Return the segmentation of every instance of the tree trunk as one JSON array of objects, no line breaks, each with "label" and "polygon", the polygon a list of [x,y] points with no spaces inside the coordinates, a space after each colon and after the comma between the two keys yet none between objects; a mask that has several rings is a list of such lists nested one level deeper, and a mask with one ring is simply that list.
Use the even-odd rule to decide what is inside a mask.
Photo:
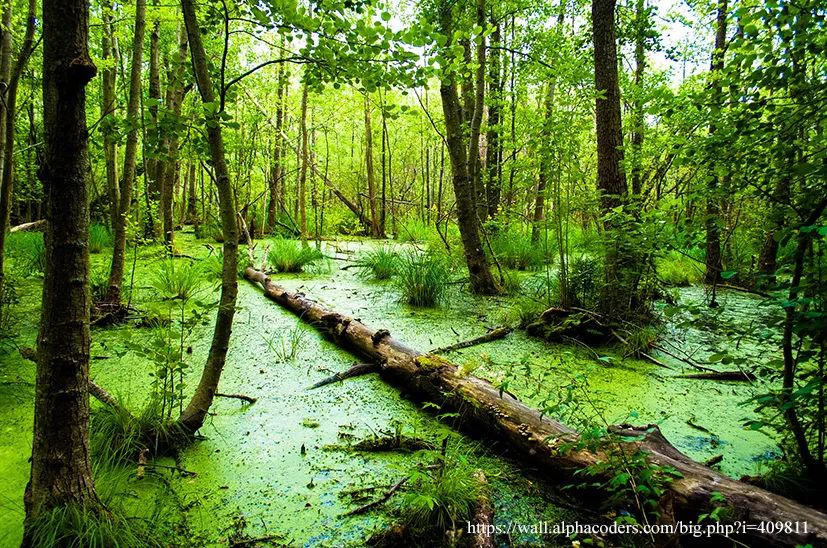
[{"label": "tree trunk", "polygon": [[300,121],[301,147],[299,176],[297,192],[297,213],[299,220],[299,229],[302,240],[306,239],[307,235],[306,206],[306,190],[307,170],[309,163],[307,120],[308,85],[305,81],[302,86],[301,108]]},{"label": "tree trunk", "polygon": [[88,443],[89,393],[90,308],[88,235],[89,207],[86,179],[88,168],[85,86],[96,75],[96,69],[88,53],[88,5],[86,0],[43,0],[43,89],[45,152],[41,175],[47,202],[46,257],[37,358],[34,423],[30,479],[25,492],[26,517],[23,546],[31,546],[33,521],[51,508],[71,504],[98,504],[92,477]]},{"label": "tree trunk", "polygon": [[[174,238],[174,186],[179,170],[178,156],[179,152],[179,134],[172,129],[164,139],[164,146],[165,158],[159,162],[159,167],[163,162],[163,168],[158,168],[158,176],[160,180],[160,207],[162,220],[164,245],[170,254],[173,250]],[[188,44],[185,29],[179,28],[178,33],[178,49],[175,67],[171,72],[167,85],[166,106],[177,120],[181,117],[182,107],[186,92],[184,84],[184,70]]]},{"label": "tree trunk", "polygon": [[534,245],[539,244],[543,222],[545,219],[545,210],[546,190],[548,181],[551,174],[551,157],[552,152],[549,145],[551,141],[551,129],[555,88],[555,84],[552,80],[547,89],[547,94],[545,100],[545,110],[543,134],[540,156],[540,166],[537,184],[532,229],[531,240]]},{"label": "tree trunk", "polygon": [[[592,16],[594,47],[595,87],[599,94],[596,100],[596,120],[598,172],[598,186],[601,202],[601,212],[604,217],[604,227],[607,233],[617,229],[606,217],[615,208],[625,203],[627,194],[626,178],[622,169],[623,157],[623,147],[618,76],[617,48],[615,34],[615,0],[594,0],[592,4]],[[632,289],[626,279],[625,272],[630,261],[626,254],[608,234],[604,259],[604,289],[601,296],[601,310],[608,315],[623,315],[632,308]]]},{"label": "tree trunk", "polygon": [[[476,71],[474,89],[474,107],[470,127],[470,132],[468,162],[468,168],[474,195],[474,201],[479,228],[483,230],[482,222],[486,220],[488,209],[484,182],[482,172],[480,149],[481,129],[483,114],[485,107],[485,52],[486,48],[485,37],[481,30],[476,43]],[[485,29],[485,0],[476,0],[476,22],[480,29]]]},{"label": "tree trunk", "polygon": [[632,193],[636,198],[640,197],[642,184],[641,180],[642,170],[642,149],[644,138],[645,121],[644,116],[643,87],[643,77],[646,65],[645,52],[645,42],[648,17],[644,0],[636,0],[635,9],[636,13],[635,26],[635,44],[634,57],[635,61],[634,82],[634,95],[632,119],[633,130],[631,136],[631,144],[632,160],[631,177]]},{"label": "tree trunk", "polygon": [[373,146],[371,116],[370,110],[371,108],[369,96],[365,91],[364,98],[365,149],[365,162],[369,207],[372,231],[371,236],[377,238],[381,238],[381,227],[378,214],[376,192],[375,177],[373,159]]},{"label": "tree trunk", "polygon": [[282,135],[284,119],[284,94],[286,86],[285,64],[281,63],[278,68],[276,116],[274,142],[271,172],[269,180],[269,196],[267,222],[267,232],[271,233],[275,230],[277,213],[281,199],[279,190],[283,177],[283,167],[282,163],[283,147],[283,139]]},{"label": "tree trunk", "polygon": [[[477,294],[492,295],[497,293],[497,287],[491,273],[489,263],[482,246],[476,209],[475,190],[468,171],[467,147],[463,135],[462,107],[459,100],[455,75],[444,74],[441,79],[440,90],[446,129],[446,145],[448,149],[452,167],[452,177],[456,200],[457,218],[467,266],[468,267],[472,291]],[[451,6],[442,6],[441,32],[450,37],[452,33]]]},{"label": "tree trunk", "polygon": [[[671,445],[654,425],[643,427],[620,426],[610,429],[615,435],[581,449],[577,442],[579,438],[574,430],[540,413],[482,379],[458,374],[457,366],[444,359],[409,348],[395,339],[385,330],[374,331],[357,320],[328,309],[300,294],[291,293],[276,285],[262,272],[247,267],[245,277],[262,285],[266,296],[330,335],[334,341],[379,364],[380,375],[402,387],[415,398],[438,405],[441,413],[457,412],[459,427],[470,433],[484,436],[503,444],[506,449],[551,482],[574,481],[585,487],[598,479],[582,472],[596,465],[628,458],[642,450],[650,466],[661,469],[669,467],[682,474],[666,484],[663,505],[671,499],[676,519],[696,521],[699,514],[714,509],[713,493],[720,493],[733,514],[721,520],[747,520],[757,526],[746,531],[743,540],[751,540],[767,546],[794,546],[810,542],[814,546],[827,543],[827,515],[754,486],[733,480],[688,458]],[[807,531],[799,530],[781,535],[760,530],[757,523],[778,522],[807,522]],[[606,476],[611,479],[618,470],[607,470]]]},{"label": "tree trunk", "polygon": [[[713,173],[708,176],[705,225],[706,233],[706,262],[705,282],[712,284],[718,283],[723,266],[720,236],[720,198],[718,194],[718,176]],[[724,69],[724,52],[726,45],[727,12],[728,8],[727,0],[718,0],[715,44],[712,56],[711,71],[713,100],[720,105],[722,92],[718,74]],[[714,134],[716,130],[715,123],[710,123],[709,134]]]},{"label": "tree trunk", "polygon": [[[119,215],[120,193],[117,162],[117,143],[112,134],[113,130],[105,125],[102,131],[103,135],[103,145],[106,171],[107,189],[109,193],[110,205],[110,222],[112,230],[116,229],[117,219]],[[116,99],[116,85],[117,71],[115,67],[105,68],[102,74],[102,95],[101,118],[114,117],[117,108]],[[108,61],[115,57],[114,52],[116,45],[113,29],[113,9],[111,3],[107,2],[103,5],[102,55],[102,59]]]},{"label": "tree trunk", "polygon": [[[226,359],[235,311],[237,294],[238,229],[235,206],[228,166],[226,162],[221,124],[217,118],[207,128],[207,138],[219,201],[222,230],[224,235],[222,277],[220,301],[209,355],[194,395],[179,419],[179,423],[189,432],[195,432],[202,426],[213,401]],[[198,24],[193,0],[182,0],[181,4],[189,42],[193,71],[203,103],[216,104],[216,96],[209,73],[209,67]]]},{"label": "tree trunk", "polygon": [[136,167],[141,96],[141,76],[143,57],[143,46],[145,27],[146,0],[136,0],[136,15],[133,44],[127,117],[132,125],[127,135],[124,156],[123,178],[120,191],[120,203],[115,225],[114,244],[107,290],[106,302],[113,305],[121,305],[121,288],[123,283],[127,232],[134,183],[136,176]]},{"label": "tree trunk", "polygon": [[[4,303],[5,279],[4,272],[5,242],[6,234],[9,224],[14,182],[14,153],[15,133],[14,128],[17,111],[16,105],[20,80],[34,48],[35,21],[37,4],[36,0],[29,0],[27,14],[25,35],[5,92],[5,125],[8,130],[5,135],[5,141],[0,141],[4,151],[2,158],[3,166],[0,172],[0,303]],[[11,11],[10,6],[7,11]]]},{"label": "tree trunk", "polygon": [[500,205],[501,187],[501,175],[502,145],[499,138],[500,134],[500,116],[502,92],[500,52],[497,48],[501,46],[501,29],[498,22],[492,21],[494,29],[491,35],[491,43],[492,49],[489,64],[489,89],[488,126],[486,137],[486,165],[487,177],[486,192],[487,212],[488,218],[494,218],[497,214]]}]

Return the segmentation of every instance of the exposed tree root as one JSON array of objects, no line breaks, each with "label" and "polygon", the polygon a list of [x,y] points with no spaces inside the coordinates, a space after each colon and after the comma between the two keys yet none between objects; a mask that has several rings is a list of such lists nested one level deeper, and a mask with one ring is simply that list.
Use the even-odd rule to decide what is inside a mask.
[{"label": "exposed tree root", "polygon": [[242,400],[248,404],[252,404],[256,402],[258,398],[248,396],[241,394],[228,394],[216,392],[214,396],[219,397],[234,399]]},{"label": "exposed tree root", "polygon": [[711,380],[732,381],[745,381],[750,382],[756,380],[755,374],[745,371],[725,371],[709,372],[679,375],[678,378]]}]

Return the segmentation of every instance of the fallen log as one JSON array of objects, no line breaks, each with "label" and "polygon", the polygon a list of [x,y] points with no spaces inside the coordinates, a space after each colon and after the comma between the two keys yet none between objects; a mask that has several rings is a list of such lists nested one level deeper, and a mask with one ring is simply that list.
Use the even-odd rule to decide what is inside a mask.
[{"label": "fallen log", "polygon": [[[375,331],[355,319],[330,310],[298,293],[292,293],[275,284],[262,272],[247,267],[244,276],[249,280],[261,284],[266,296],[328,334],[338,343],[378,363],[383,377],[403,387],[414,397],[440,405],[442,412],[457,412],[459,426],[466,431],[505,443],[508,450],[552,482],[592,483],[595,478],[577,471],[592,470],[609,462],[628,462],[630,456],[641,450],[651,468],[671,471],[672,480],[664,482],[664,504],[672,504],[674,519],[697,522],[698,516],[722,505],[719,500],[730,509],[722,523],[747,522],[754,527],[743,529],[739,539],[763,546],[827,545],[827,515],[789,499],[732,479],[687,457],[665,439],[656,425],[640,427],[622,425],[609,429],[614,436],[597,443],[583,443],[573,429],[540,413],[482,379],[457,374],[457,367],[447,360],[411,349],[392,337],[386,330]],[[769,522],[805,524],[779,535],[774,528],[757,526]]]},{"label": "fallen log", "polygon": [[46,227],[46,219],[36,221],[27,223],[20,224],[10,228],[10,233],[21,232],[29,232],[44,231]]},{"label": "fallen log", "polygon": [[469,340],[463,341],[443,347],[431,350],[430,353],[435,354],[445,353],[474,346],[503,338],[512,332],[513,328],[509,326],[502,326],[496,328],[481,336]]},{"label": "fallen log", "polygon": [[494,508],[490,494],[490,488],[483,470],[478,470],[473,474],[479,485],[480,494],[475,506],[472,524],[475,526],[472,531],[470,544],[472,548],[494,548]]},{"label": "fallen log", "polygon": [[679,375],[678,378],[691,379],[711,380],[732,381],[752,381],[756,380],[755,375],[749,372],[738,370],[740,371],[728,371],[708,372],[693,374],[687,374]]},{"label": "fallen log", "polygon": [[315,389],[332,383],[378,371],[378,366],[374,363],[360,363],[352,366],[346,370],[335,374],[320,381],[309,387],[309,389]]}]

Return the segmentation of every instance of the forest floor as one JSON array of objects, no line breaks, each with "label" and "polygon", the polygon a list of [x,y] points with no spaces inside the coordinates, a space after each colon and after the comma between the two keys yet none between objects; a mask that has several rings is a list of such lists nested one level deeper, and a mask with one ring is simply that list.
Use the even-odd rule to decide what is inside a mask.
[{"label": "forest floor", "polygon": [[[491,484],[498,523],[590,519],[571,507],[564,492],[536,480],[530,472],[486,448],[484,442],[461,436],[447,425],[449,420],[407,400],[375,374],[308,391],[309,386],[356,363],[356,358],[336,347],[290,313],[264,298],[259,288],[240,279],[238,306],[229,355],[220,390],[258,398],[253,405],[219,397],[201,434],[206,437],[185,450],[176,461],[164,459],[159,463],[193,472],[194,476],[158,467],[152,477],[128,482],[130,506],[146,512],[160,499],[186,513],[186,536],[199,545],[226,545],[229,539],[268,537],[278,546],[360,546],[371,534],[389,526],[403,492],[375,512],[347,517],[343,514],[375,498],[418,467],[433,461],[438,451],[395,452],[354,451],[351,444],[375,436],[399,434],[424,439],[438,447],[444,439],[473,466],[484,470]],[[741,421],[754,415],[743,402],[759,390],[754,384],[678,378],[685,365],[664,355],[658,358],[675,370],[618,355],[610,349],[591,350],[578,346],[549,344],[516,331],[504,339],[449,354],[450,359],[477,375],[501,383],[526,402],[575,421],[658,423],[669,442],[700,462],[722,453],[721,471],[734,477],[759,472],[777,453],[776,444],[762,433],[743,429]],[[427,350],[482,335],[486,330],[510,321],[515,298],[475,298],[457,284],[444,304],[431,310],[402,305],[391,282],[367,282],[355,268],[341,269],[377,243],[362,241],[324,242],[324,254],[346,260],[330,260],[310,273],[272,276],[276,282],[376,328],[384,328],[412,348]],[[15,347],[35,346],[40,296],[40,278],[30,276],[20,281],[14,338],[0,344],[0,546],[18,545],[22,532],[22,498],[29,471],[33,398],[34,364],[21,358]],[[152,328],[129,323],[93,330],[91,376],[136,411],[146,404],[151,388],[153,365],[129,349],[152,336]],[[665,324],[665,336],[699,360],[714,347],[729,344],[732,351],[765,361],[776,354],[773,340],[764,340],[761,332],[740,340],[736,350],[727,334],[710,329],[678,329],[674,318]],[[132,302],[139,309],[157,315],[176,314],[168,301],[159,300],[149,281],[164,260],[160,247],[139,247]],[[717,297],[722,306],[711,313],[723,326],[761,320],[757,297],[725,290]],[[195,328],[184,343],[193,349],[184,381],[193,388],[206,357],[212,330],[211,320]],[[179,250],[201,262],[212,252],[189,233],[176,235]],[[526,535],[512,539],[516,545],[570,545],[570,541]],[[678,290],[681,300],[702,303],[704,290],[694,287]],[[205,280],[200,300],[217,300],[216,280]],[[279,360],[274,350],[300,341],[294,358]],[[93,269],[106,269],[108,254],[92,255]],[[355,501],[351,494],[361,490],[367,497]]]}]

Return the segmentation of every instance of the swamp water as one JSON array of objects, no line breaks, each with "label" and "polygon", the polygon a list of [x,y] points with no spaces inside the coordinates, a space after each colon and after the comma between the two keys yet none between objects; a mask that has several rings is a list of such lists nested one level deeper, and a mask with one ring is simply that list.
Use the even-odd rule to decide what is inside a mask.
[{"label": "swamp water", "polygon": [[[484,450],[484,443],[458,435],[436,415],[407,400],[373,374],[309,391],[308,386],[357,362],[355,357],[341,350],[262,295],[261,289],[242,279],[230,350],[219,390],[224,393],[240,393],[259,399],[253,406],[218,397],[202,433],[206,438],[185,450],[177,461],[162,459],[159,464],[195,472],[192,477],[164,467],[153,470],[163,481],[132,480],[128,485],[130,505],[142,516],[159,496],[174,506],[167,512],[185,511],[192,545],[226,545],[230,536],[268,537],[275,546],[360,546],[369,535],[393,523],[387,511],[343,516],[366,501],[353,502],[348,493],[366,488],[372,501],[421,464],[433,462],[433,452],[353,452],[347,445],[374,435],[399,433],[440,443],[445,437],[489,477],[494,494],[498,523],[585,519],[569,509],[549,487],[522,473],[518,465]],[[732,477],[756,472],[777,448],[763,433],[743,430],[740,419],[752,416],[751,409],[740,404],[757,390],[748,384],[679,379],[681,363],[659,357],[676,371],[617,356],[602,362],[585,348],[547,344],[516,331],[502,340],[452,353],[448,357],[475,374],[499,383],[531,405],[608,422],[657,423],[672,444],[699,461],[724,453],[721,469]],[[436,309],[418,309],[401,304],[392,283],[365,281],[356,270],[340,268],[376,244],[356,241],[324,244],[324,253],[338,258],[314,274],[272,276],[276,282],[377,328],[384,328],[413,348],[426,350],[474,337],[503,322],[515,300],[507,298],[479,299],[455,288],[446,304]],[[40,285],[35,277],[22,282],[17,310],[19,337],[3,343],[0,355],[0,546],[17,546],[22,532],[22,497],[29,471],[34,365],[21,359],[13,347],[35,345]],[[133,325],[93,330],[92,377],[136,411],[146,402],[154,367],[124,349],[145,335]],[[148,281],[162,261],[158,248],[140,249],[132,302],[143,310],[164,311],[169,305],[158,300]],[[185,381],[192,391],[206,357],[212,328],[211,321],[193,332],[186,343],[193,348]],[[723,293],[720,311],[736,322],[740,316],[752,317],[758,301],[747,295]],[[678,331],[666,329],[687,352],[716,343],[704,332]],[[177,238],[179,247],[191,256],[206,258],[208,250],[185,233]],[[279,361],[273,351],[294,338],[302,339],[295,359]],[[755,358],[773,356],[774,346],[756,341],[750,346]],[[525,536],[513,539],[516,545],[542,545],[554,539]],[[578,404],[564,408],[554,405],[570,391]],[[701,289],[682,289],[682,299],[703,299]],[[201,299],[217,299],[218,288],[208,282]],[[109,264],[107,256],[95,255],[95,269]],[[405,494],[399,493],[385,506],[392,509]]]}]

